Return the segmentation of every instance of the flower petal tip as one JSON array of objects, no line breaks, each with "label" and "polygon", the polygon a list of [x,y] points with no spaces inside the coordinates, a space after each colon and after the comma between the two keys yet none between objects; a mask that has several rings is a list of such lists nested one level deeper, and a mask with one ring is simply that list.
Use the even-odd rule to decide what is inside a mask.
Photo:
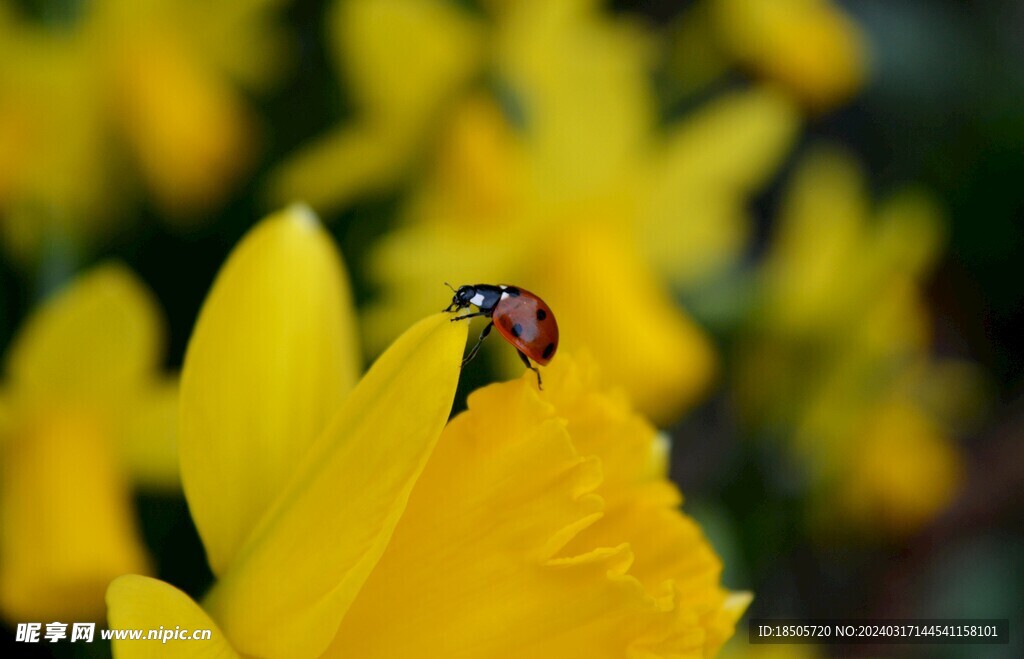
[{"label": "flower petal tip", "polygon": [[112,600],[116,600],[126,593],[130,592],[136,585],[138,580],[145,580],[151,578],[136,574],[124,574],[113,579],[107,587],[106,596],[106,601],[109,608]]},{"label": "flower petal tip", "polygon": [[289,204],[281,213],[290,219],[297,227],[311,229],[316,229],[322,226],[321,220],[311,206],[304,202],[300,201],[296,201]]}]

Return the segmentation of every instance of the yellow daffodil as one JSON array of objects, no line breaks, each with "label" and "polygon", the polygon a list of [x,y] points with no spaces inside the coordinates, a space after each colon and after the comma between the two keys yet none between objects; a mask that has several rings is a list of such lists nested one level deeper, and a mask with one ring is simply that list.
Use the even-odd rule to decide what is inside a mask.
[{"label": "yellow daffodil", "polygon": [[[629,390],[639,407],[660,424],[670,422],[706,391],[715,373],[715,357],[705,334],[675,305],[661,275],[681,287],[697,285],[728,268],[745,248],[749,229],[744,206],[747,197],[767,177],[790,142],[797,123],[795,110],[777,92],[761,89],[722,98],[663,135],[658,133],[654,99],[648,78],[654,39],[632,24],[603,12],[597,3],[493,3],[490,23],[449,3],[430,0],[390,0],[378,3],[355,0],[339,4],[335,38],[363,118],[311,147],[277,173],[272,185],[275,198],[301,196],[321,207],[336,207],[358,194],[393,186],[422,151],[429,128],[438,126],[426,182],[403,217],[405,227],[385,238],[372,267],[385,287],[381,301],[367,316],[368,347],[375,353],[412,321],[436,307],[441,281],[517,283],[535,291],[553,305],[567,346],[589,348],[612,378]],[[485,70],[493,73],[506,105],[503,114],[493,96],[469,90],[471,77]]]},{"label": "yellow daffodil", "polygon": [[[125,192],[123,164],[128,161],[162,208],[174,217],[191,218],[221,201],[253,156],[254,120],[236,84],[254,89],[267,84],[279,66],[281,45],[266,18],[274,3],[258,0],[208,2],[194,5],[166,0],[119,1],[77,4],[80,13],[64,22],[49,25],[17,14],[8,3],[0,8],[0,228],[6,241],[22,255],[34,254],[52,234],[82,240],[120,216],[113,192]],[[123,205],[127,197],[122,193],[117,203]]]},{"label": "yellow daffodil", "polygon": [[[531,0],[512,3],[488,2],[489,15],[474,13],[446,0],[336,0],[328,27],[337,69],[343,72],[357,117],[305,148],[270,177],[270,197],[277,202],[301,197],[320,210],[340,208],[357,196],[391,190],[421,162],[427,146],[432,145],[445,121],[466,96],[477,96],[483,79],[492,78],[502,100],[524,113],[525,122],[542,121],[533,130],[544,130],[545,156],[578,171],[581,178],[621,163],[639,143],[652,137],[654,102],[645,78],[658,45],[654,35],[623,19],[611,17],[597,2],[554,2]],[[751,174],[787,141],[794,120],[774,109],[748,127],[739,121],[737,141],[757,134],[763,138],[736,170]],[[727,236],[733,223],[723,219]]]},{"label": "yellow daffodil", "polygon": [[159,374],[162,325],[154,302],[142,284],[125,268],[108,264],[82,276],[34,313],[14,340],[5,362],[5,377],[0,394],[0,453],[3,465],[0,487],[0,608],[7,621],[94,620],[103,614],[103,595],[109,580],[126,571],[146,571],[147,558],[139,538],[131,506],[130,485],[177,489],[176,423],[177,383]]},{"label": "yellow daffodil", "polygon": [[[471,99],[454,117],[433,174],[403,212],[403,226],[384,237],[371,262],[374,276],[386,286],[379,300],[367,313],[366,333],[374,349],[412,319],[438,306],[440,283],[514,283],[540,294],[556,312],[564,346],[590,349],[606,373],[629,392],[640,409],[658,423],[669,423],[705,392],[715,373],[715,356],[702,330],[673,302],[666,279],[680,286],[695,285],[728,267],[746,243],[749,228],[743,206],[746,194],[769,171],[794,126],[789,106],[770,90],[756,90],[721,99],[673,131],[664,145],[646,141],[629,128],[638,118],[627,112],[606,115],[595,109],[609,106],[568,95],[558,112],[540,113],[529,132],[517,132],[489,99]],[[573,134],[572,117],[589,117],[589,135]],[[614,74],[594,72],[595,79],[609,78],[594,88],[613,87]],[[553,55],[544,58],[550,67],[561,61]],[[622,58],[613,56],[614,68],[624,66]]]},{"label": "yellow daffodil", "polygon": [[794,435],[796,452],[810,467],[814,481],[829,493],[824,507],[858,523],[911,532],[944,508],[954,496],[960,477],[960,458],[950,436],[958,421],[949,410],[968,410],[977,403],[978,376],[969,365],[935,359],[930,353],[930,322],[921,297],[921,285],[943,244],[941,218],[933,203],[923,193],[907,192],[894,196],[872,210],[862,174],[850,157],[836,150],[820,149],[805,159],[789,190],[776,241],[762,273],[763,296],[757,325],[739,353],[740,399],[748,419],[766,428],[785,428]]},{"label": "yellow daffodil", "polygon": [[823,111],[844,103],[861,88],[867,76],[868,52],[865,38],[857,24],[833,0],[708,0],[710,4],[709,16],[713,31],[725,52],[734,60],[757,73],[786,87],[814,111]]},{"label": "yellow daffodil", "polygon": [[869,412],[856,430],[858,444],[849,464],[849,473],[844,476],[838,497],[842,513],[863,528],[881,528],[897,530],[915,530],[946,508],[955,494],[962,476],[962,461],[958,450],[945,430],[923,409],[912,401],[896,400],[883,403]]},{"label": "yellow daffodil", "polygon": [[[507,282],[529,287],[553,305],[567,346],[590,349],[609,376],[628,390],[642,411],[659,423],[669,423],[706,391],[715,373],[715,357],[705,334],[673,301],[665,279],[682,287],[696,285],[728,269],[745,247],[749,228],[744,206],[747,197],[767,177],[787,147],[797,126],[796,112],[781,95],[763,88],[716,100],[682,124],[659,134],[648,76],[652,36],[588,3],[523,2],[493,8],[487,64],[508,96],[504,113],[492,95],[462,92],[463,101],[454,100],[469,70],[423,73],[433,48],[464,59],[478,51],[482,19],[470,19],[448,3],[414,0],[367,3],[358,1],[343,3],[346,63],[375,95],[366,117],[416,116],[415,126],[441,125],[425,180],[403,215],[403,228],[386,236],[371,265],[384,290],[380,302],[369,311],[366,327],[370,351],[375,353],[416,318],[438,307],[442,282]],[[386,181],[367,171],[387,160],[388,182],[394,183],[394,157],[407,158],[410,151],[370,140],[367,118],[284,167],[277,183],[277,194],[310,197],[327,208]],[[443,125],[438,118],[440,104],[450,111]],[[357,99],[371,93],[356,84]],[[406,131],[381,131],[405,139]],[[405,70],[403,62],[414,60],[417,68]],[[411,46],[399,49],[390,46],[397,41]],[[378,158],[363,147],[385,152]]]},{"label": "yellow daffodil", "polygon": [[[167,583],[130,574],[113,581],[107,595],[111,627],[183,627],[214,630],[212,641],[172,641],[157,648],[165,656],[187,656],[199,650],[212,656],[504,657],[710,656],[727,638],[750,596],[725,592],[719,584],[720,564],[696,525],[678,511],[679,495],[666,479],[666,458],[654,428],[633,412],[624,398],[599,390],[590,368],[561,353],[547,370],[543,393],[530,377],[488,387],[469,396],[469,410],[448,422],[467,334],[465,325],[437,312],[413,325],[390,346],[358,382],[351,305],[339,257],[309,209],[294,207],[259,224],[229,257],[204,306],[189,346],[182,381],[182,475],[185,491],[217,581],[201,605]],[[151,656],[153,643],[114,641],[118,657]]]}]

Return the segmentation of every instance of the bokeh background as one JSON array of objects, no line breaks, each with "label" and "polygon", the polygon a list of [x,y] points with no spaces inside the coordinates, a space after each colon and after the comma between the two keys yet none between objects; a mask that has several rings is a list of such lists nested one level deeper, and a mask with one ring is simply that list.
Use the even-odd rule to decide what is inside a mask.
[{"label": "bokeh background", "polygon": [[[33,345],[89,353],[103,328],[63,328],[48,339],[40,308],[99,264],[118,261],[136,274],[164,345],[144,348],[153,362],[103,414],[131,427],[139,415],[173,441],[173,413],[161,417],[202,299],[230,248],[260,217],[294,199],[310,203],[336,237],[352,278],[369,360],[408,324],[449,301],[444,282],[509,281],[544,295],[558,315],[567,349],[586,351],[672,441],[672,474],[723,561],[726,585],[755,592],[751,617],[990,617],[1024,621],[1024,387],[1024,294],[1020,261],[1024,254],[1024,7],[1013,0],[761,0],[504,2],[500,0],[244,0],[236,2],[5,0],[0,6],[0,353],[6,357],[0,396],[3,471],[0,564],[4,654],[105,657],[107,646],[16,644],[15,622],[51,619],[47,593],[25,595],[32,560],[58,541],[65,556],[87,556],[90,534],[105,535],[109,557],[118,533],[140,539],[123,557],[198,598],[212,579],[173,473],[146,468],[148,457],[94,458],[106,441],[85,430],[79,397],[52,380],[32,381]],[[63,535],[52,533],[55,478],[41,475],[75,450],[24,450],[56,422],[64,439],[83,436],[76,469],[92,473],[75,486],[103,489],[77,512],[97,522]],[[1021,656],[1021,645],[751,649],[742,625],[728,656]],[[522,369],[494,339],[464,374],[459,394]]]}]

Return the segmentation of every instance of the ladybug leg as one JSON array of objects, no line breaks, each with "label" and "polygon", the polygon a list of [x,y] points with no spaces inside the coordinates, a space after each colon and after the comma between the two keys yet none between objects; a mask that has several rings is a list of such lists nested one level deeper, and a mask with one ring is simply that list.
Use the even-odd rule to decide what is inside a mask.
[{"label": "ladybug leg", "polygon": [[493,322],[491,322],[482,331],[476,343],[462,362],[462,366],[464,366],[474,358],[480,348],[482,343],[490,331],[493,326]]},{"label": "ladybug leg", "polygon": [[528,358],[522,351],[517,349],[518,354],[520,358],[526,367],[531,370],[534,371],[537,377],[538,387],[542,391],[542,385],[541,376],[539,370],[536,366],[532,365]]},{"label": "ladybug leg", "polygon": [[453,322],[461,320],[468,319],[480,316],[490,316],[489,312],[481,311],[459,316],[451,317],[450,322]]}]

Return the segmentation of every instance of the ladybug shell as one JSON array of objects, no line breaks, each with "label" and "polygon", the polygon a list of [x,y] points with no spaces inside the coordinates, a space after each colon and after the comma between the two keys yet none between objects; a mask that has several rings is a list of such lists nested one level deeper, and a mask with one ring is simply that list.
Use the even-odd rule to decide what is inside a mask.
[{"label": "ladybug shell", "polygon": [[519,295],[504,296],[495,307],[492,318],[496,327],[506,340],[540,365],[546,365],[554,355],[557,349],[559,337],[558,327],[553,313],[546,303],[535,295],[525,290],[519,289]]}]

